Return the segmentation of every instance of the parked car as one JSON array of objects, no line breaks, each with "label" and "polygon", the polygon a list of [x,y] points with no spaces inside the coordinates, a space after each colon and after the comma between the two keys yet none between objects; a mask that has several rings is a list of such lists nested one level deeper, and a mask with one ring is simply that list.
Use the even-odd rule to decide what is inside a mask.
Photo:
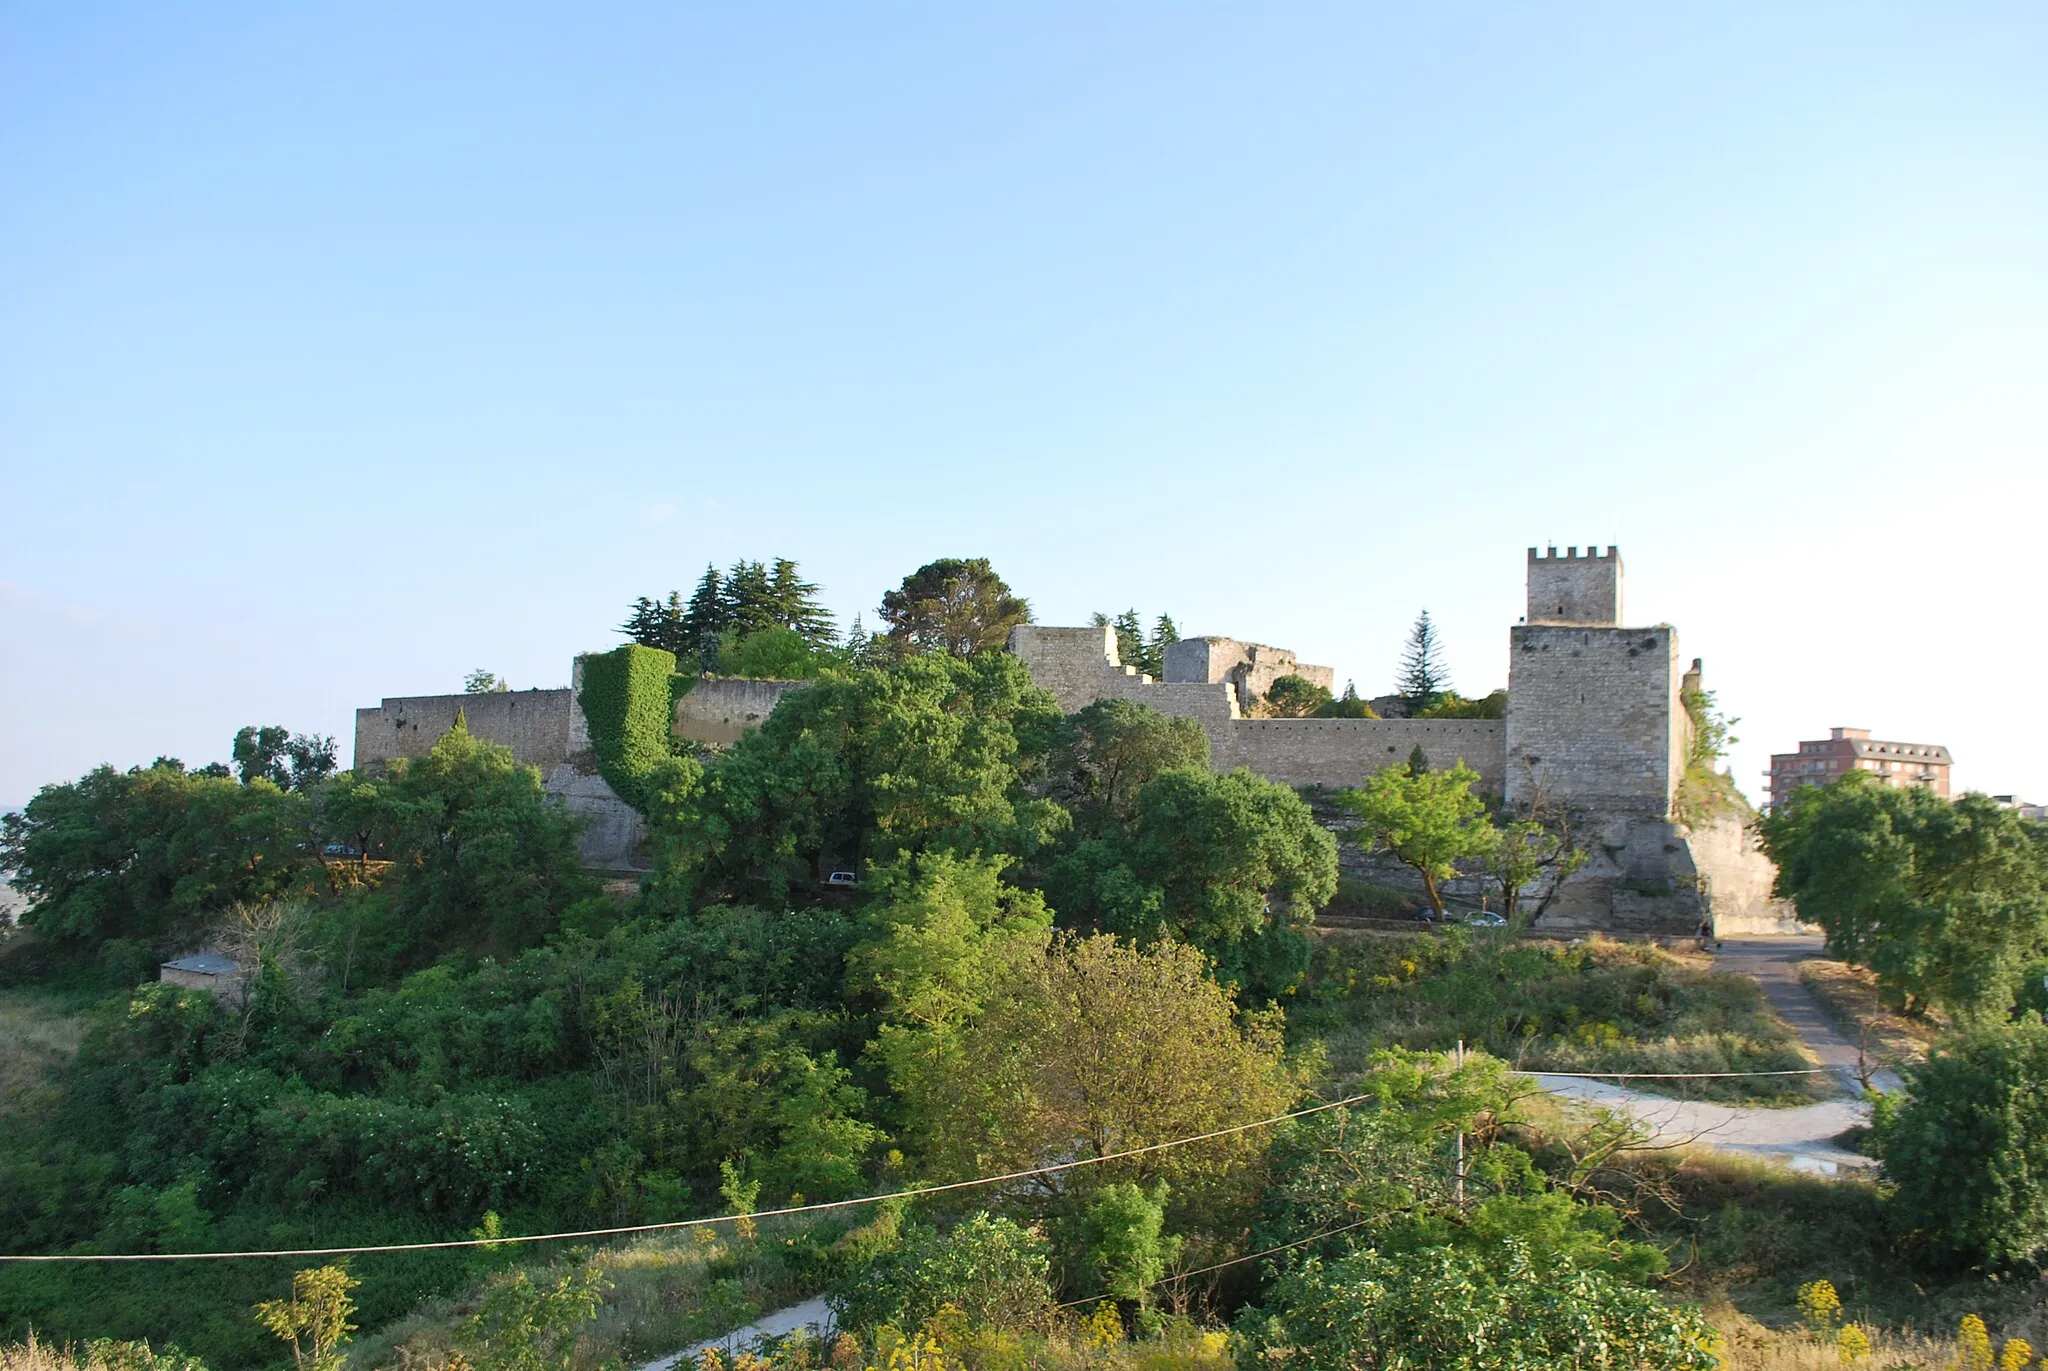
[{"label": "parked car", "polygon": [[828,874],[826,878],[826,885],[832,887],[853,887],[857,885],[857,877],[855,872],[849,871],[835,871]]},{"label": "parked car", "polygon": [[1440,914],[1432,907],[1424,906],[1417,909],[1415,915],[1417,921],[1426,924],[1447,924],[1456,922],[1456,915],[1447,910]]},{"label": "parked car", "polygon": [[1501,927],[1506,925],[1507,921],[1502,915],[1489,911],[1481,911],[1467,917],[1464,921],[1468,926],[1481,927]]},{"label": "parked car", "polygon": [[358,857],[362,855],[360,850],[355,846],[344,843],[329,843],[323,849],[323,855],[329,857]]}]

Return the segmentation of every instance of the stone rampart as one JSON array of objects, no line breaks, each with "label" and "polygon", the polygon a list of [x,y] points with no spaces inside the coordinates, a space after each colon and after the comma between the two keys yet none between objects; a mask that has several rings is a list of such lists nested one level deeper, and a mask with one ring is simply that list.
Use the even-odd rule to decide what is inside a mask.
[{"label": "stone rampart", "polygon": [[1511,629],[1509,701],[1506,718],[1506,798],[1513,804],[1543,802],[1597,815],[1663,820],[1669,817],[1671,800],[1685,764],[1676,633],[1667,625],[1641,629],[1524,625]]},{"label": "stone rampart", "polygon": [[493,693],[385,698],[378,707],[357,710],[352,765],[359,770],[376,770],[393,758],[425,755],[462,713],[472,736],[510,747],[516,760],[545,770],[569,758],[573,697],[571,689],[537,689]]},{"label": "stone rampart", "polygon": [[743,733],[764,721],[783,697],[808,685],[807,681],[736,678],[703,678],[675,702],[672,732],[675,737],[703,744],[726,746],[738,740]]},{"label": "stone rampart", "polygon": [[1069,628],[1025,625],[1012,630],[1008,649],[1028,665],[1035,683],[1054,695],[1063,711],[1072,715],[1097,700],[1115,698],[1137,699],[1167,714],[1195,719],[1207,726],[1241,717],[1235,689],[1227,683],[1160,683],[1131,667],[1121,665],[1113,627]]},{"label": "stone rampart", "polygon": [[1355,786],[1387,766],[1407,763],[1416,747],[1422,749],[1432,768],[1446,769],[1461,761],[1480,775],[1479,790],[1499,796],[1505,775],[1505,734],[1502,720],[1315,719],[1238,719],[1209,730],[1214,764],[1220,769],[1242,766],[1267,779],[1298,788]]}]

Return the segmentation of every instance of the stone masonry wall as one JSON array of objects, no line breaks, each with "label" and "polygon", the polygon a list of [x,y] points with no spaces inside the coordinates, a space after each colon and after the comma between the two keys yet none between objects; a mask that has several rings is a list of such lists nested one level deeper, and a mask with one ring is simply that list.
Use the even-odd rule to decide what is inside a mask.
[{"label": "stone masonry wall", "polygon": [[1297,788],[1312,786],[1330,788],[1355,786],[1387,766],[1407,763],[1418,745],[1434,769],[1447,769],[1461,760],[1480,775],[1479,791],[1501,795],[1505,771],[1505,734],[1502,720],[1301,719],[1239,719],[1209,729],[1214,763],[1219,770],[1242,766],[1267,779]]},{"label": "stone masonry wall", "polygon": [[1594,547],[1588,547],[1583,558],[1575,546],[1561,557],[1554,546],[1542,557],[1534,547],[1528,550],[1527,593],[1527,624],[1569,623],[1614,626],[1622,624],[1622,568],[1617,548],[1610,546],[1604,556]]},{"label": "stone masonry wall", "polygon": [[516,760],[547,770],[569,757],[573,698],[571,689],[543,689],[494,693],[385,698],[378,707],[357,710],[352,765],[358,769],[374,769],[393,758],[423,755],[453,726],[458,712],[464,714],[468,729],[475,737],[511,747]]},{"label": "stone masonry wall", "polygon": [[1206,727],[1240,717],[1235,689],[1226,683],[1160,683],[1131,667],[1121,666],[1113,627],[1073,628],[1024,625],[1012,630],[1007,649],[1026,663],[1036,684],[1052,693],[1064,712],[1071,714],[1102,698],[1139,699],[1166,714],[1197,719]]},{"label": "stone masonry wall", "polygon": [[1510,687],[1506,724],[1505,796],[1513,805],[1542,799],[1571,810],[1614,817],[1666,820],[1685,758],[1673,739],[1681,737],[1677,634],[1668,626],[1639,629],[1523,625],[1511,629]]},{"label": "stone masonry wall", "polygon": [[725,746],[737,741],[743,733],[764,721],[784,695],[807,686],[806,681],[733,678],[702,679],[675,702],[672,736],[706,744]]}]

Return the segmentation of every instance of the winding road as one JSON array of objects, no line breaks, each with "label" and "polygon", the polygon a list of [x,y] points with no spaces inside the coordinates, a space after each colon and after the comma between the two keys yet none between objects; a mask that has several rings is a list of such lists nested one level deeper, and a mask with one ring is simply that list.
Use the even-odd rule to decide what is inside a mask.
[{"label": "winding road", "polygon": [[[1796,1169],[1825,1174],[1874,1166],[1875,1161],[1841,1147],[1833,1139],[1851,1127],[1869,1123],[1869,1108],[1860,1098],[1858,1047],[1840,1033],[1798,977],[1797,963],[1821,953],[1824,941],[1819,936],[1730,937],[1719,946],[1716,970],[1750,976],[1818,1063],[1833,1070],[1838,1098],[1795,1108],[1737,1107],[1701,1101],[1677,1100],[1583,1077],[1538,1075],[1543,1087],[1553,1094],[1627,1112],[1650,1127],[1658,1143],[1690,1142],[1784,1161]],[[1889,1071],[1874,1072],[1871,1084],[1881,1092],[1896,1089],[1901,1082]]]}]

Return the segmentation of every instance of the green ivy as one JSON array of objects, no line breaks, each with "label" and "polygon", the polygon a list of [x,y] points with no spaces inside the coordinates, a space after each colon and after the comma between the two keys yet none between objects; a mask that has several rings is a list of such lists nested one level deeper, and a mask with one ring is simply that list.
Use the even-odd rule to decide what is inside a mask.
[{"label": "green ivy", "polygon": [[674,699],[693,682],[676,676],[676,657],[667,651],[630,644],[606,653],[584,656],[580,699],[601,776],[619,796],[645,814],[648,806],[647,782],[672,755],[670,742]]}]

